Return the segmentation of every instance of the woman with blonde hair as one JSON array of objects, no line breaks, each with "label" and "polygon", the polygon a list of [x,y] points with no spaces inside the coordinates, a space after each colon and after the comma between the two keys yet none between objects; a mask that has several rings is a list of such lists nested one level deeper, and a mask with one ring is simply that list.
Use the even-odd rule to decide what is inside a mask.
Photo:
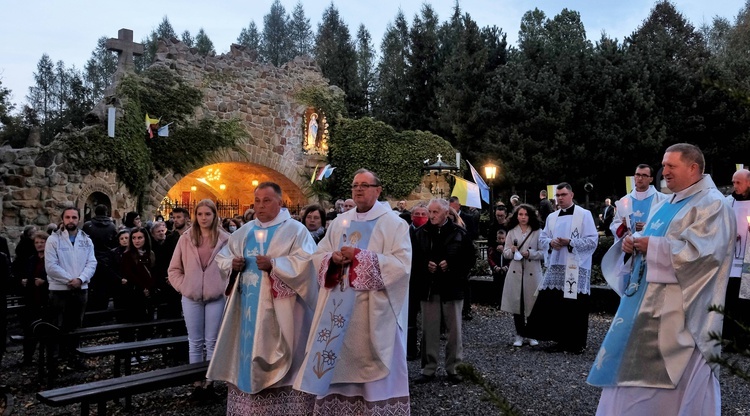
[{"label": "woman with blonde hair", "polygon": [[[197,204],[194,213],[194,222],[189,230],[180,237],[168,270],[168,279],[173,288],[182,295],[183,314],[188,332],[189,350],[189,362],[192,363],[211,360],[220,328],[225,302],[225,289],[228,283],[221,275],[215,257],[228,241],[229,234],[221,229],[216,206],[212,200],[204,199]],[[196,384],[195,395],[202,395],[204,386]],[[213,388],[210,383],[207,388]]]}]

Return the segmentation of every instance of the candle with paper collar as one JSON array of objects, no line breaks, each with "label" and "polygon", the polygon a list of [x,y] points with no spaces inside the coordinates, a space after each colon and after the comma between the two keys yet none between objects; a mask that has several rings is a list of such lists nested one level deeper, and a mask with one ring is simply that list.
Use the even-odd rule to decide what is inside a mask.
[{"label": "candle with paper collar", "polygon": [[259,244],[260,248],[260,255],[265,255],[264,250],[264,243],[266,242],[267,232],[266,230],[260,229],[256,229],[255,231],[254,229],[255,239],[258,244]]}]

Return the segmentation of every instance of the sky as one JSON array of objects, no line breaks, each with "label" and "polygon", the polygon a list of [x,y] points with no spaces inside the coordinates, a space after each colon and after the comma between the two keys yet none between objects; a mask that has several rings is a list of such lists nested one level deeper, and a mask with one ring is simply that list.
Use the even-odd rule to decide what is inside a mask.
[{"label": "sky", "polygon": [[[203,27],[218,53],[225,53],[252,20],[262,29],[263,16],[269,13],[273,0],[152,0],[100,1],[0,0],[0,72],[0,82],[12,92],[11,101],[19,105],[23,104],[42,54],[47,53],[54,62],[61,60],[68,66],[82,69],[101,36],[116,38],[119,28],[133,29],[135,41],[144,40],[166,15],[177,33],[189,30],[193,36]],[[525,12],[539,7],[550,19],[565,8],[579,12],[589,39],[596,42],[604,31],[610,36],[621,40],[638,28],[654,6],[656,0],[460,0],[459,4],[463,12],[469,13],[480,27],[496,25],[505,33],[510,44],[516,44],[521,18]],[[378,52],[385,30],[401,9],[410,24],[424,2],[417,0],[339,0],[334,3],[354,38],[360,24],[364,24],[371,34],[375,48]],[[672,0],[678,10],[696,27],[711,23],[717,15],[733,22],[746,0]],[[301,0],[314,33],[326,7],[330,5],[330,1]],[[431,0],[431,4],[442,22],[451,16],[455,0]],[[298,0],[280,0],[290,15]]]}]

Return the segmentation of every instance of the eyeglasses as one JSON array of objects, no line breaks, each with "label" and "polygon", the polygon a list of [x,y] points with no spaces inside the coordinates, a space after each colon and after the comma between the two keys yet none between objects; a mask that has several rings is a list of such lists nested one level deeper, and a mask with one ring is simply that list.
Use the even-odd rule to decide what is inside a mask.
[{"label": "eyeglasses", "polygon": [[361,184],[352,184],[351,186],[351,190],[362,189],[366,190],[370,188],[371,187],[377,187],[381,185],[375,184],[371,184],[363,183]]},{"label": "eyeglasses", "polygon": [[652,177],[650,175],[637,173],[633,175],[637,178],[648,178]]}]

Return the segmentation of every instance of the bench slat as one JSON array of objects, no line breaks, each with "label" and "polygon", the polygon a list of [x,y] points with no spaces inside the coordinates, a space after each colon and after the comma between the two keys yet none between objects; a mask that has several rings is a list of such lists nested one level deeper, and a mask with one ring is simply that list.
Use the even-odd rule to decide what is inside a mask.
[{"label": "bench slat", "polygon": [[209,362],[201,362],[151,371],[110,379],[97,381],[80,385],[60,388],[37,393],[37,398],[43,403],[55,407],[78,403],[95,403],[105,400],[112,400],[135,394],[139,394],[201,380],[205,377]]},{"label": "bench slat", "polygon": [[188,339],[186,334],[181,336],[149,339],[140,341],[118,343],[114,344],[98,345],[94,346],[80,347],[76,350],[81,354],[87,356],[98,356],[116,354],[123,352],[133,352],[153,348],[166,347],[186,343]]},{"label": "bench slat", "polygon": [[174,318],[172,319],[168,319],[152,321],[148,322],[128,323],[114,324],[79,328],[71,332],[72,335],[84,335],[99,334],[124,330],[144,328],[164,326],[174,325],[185,322],[183,318]]}]

